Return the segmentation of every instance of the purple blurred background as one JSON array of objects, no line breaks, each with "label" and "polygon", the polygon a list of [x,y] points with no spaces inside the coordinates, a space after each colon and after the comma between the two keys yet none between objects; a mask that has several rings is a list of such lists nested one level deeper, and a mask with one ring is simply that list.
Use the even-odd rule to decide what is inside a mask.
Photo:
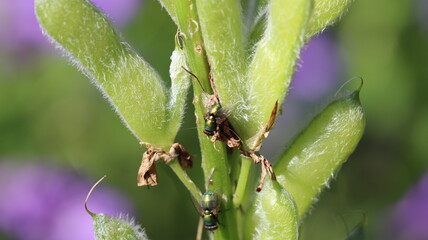
[{"label": "purple blurred background", "polygon": [[[93,239],[92,219],[84,209],[84,200],[91,187],[97,181],[61,168],[53,167],[41,161],[35,161],[23,164],[17,159],[0,159],[0,181],[3,185],[0,189],[0,232],[4,232],[17,239],[30,240],[58,240]],[[95,189],[88,201],[88,208],[95,213],[103,213],[113,216],[118,216],[122,213],[127,214],[133,214],[132,204],[118,191],[101,185]]]},{"label": "purple blurred background", "polygon": [[[46,38],[42,34],[35,16],[34,9],[34,0],[2,0],[0,3],[0,51],[5,50],[16,52],[24,52],[36,48],[41,48],[52,49]],[[106,13],[109,17],[114,25],[118,27],[124,26],[137,12],[142,1],[138,0],[123,0],[119,1],[107,0],[93,0],[92,2]]]},{"label": "purple blurred background", "polygon": [[[89,190],[97,179],[91,179],[87,176],[72,172],[71,168],[57,167],[53,164],[47,164],[45,160],[34,160],[8,159],[2,158],[0,162],[0,182],[2,186],[0,190],[0,232],[19,240],[62,240],[93,239],[92,217],[85,212],[83,202]],[[49,53],[55,51],[42,34],[34,13],[34,0],[2,0],[0,4],[0,53],[9,58],[6,64],[10,64],[19,69],[33,66],[32,60],[40,58],[40,53]],[[109,187],[104,187],[100,185],[93,193],[89,200],[89,209],[95,213],[103,213],[113,216],[117,216],[121,213],[135,216],[134,207],[130,200],[122,193]],[[117,27],[122,27],[130,20],[139,9],[140,0],[124,0],[120,1],[102,0],[94,0],[95,4],[105,11]]]},{"label": "purple blurred background", "polygon": [[428,174],[427,172],[418,182],[415,186],[414,186],[393,206],[392,206],[381,223],[384,228],[385,239],[398,240],[428,240]]}]

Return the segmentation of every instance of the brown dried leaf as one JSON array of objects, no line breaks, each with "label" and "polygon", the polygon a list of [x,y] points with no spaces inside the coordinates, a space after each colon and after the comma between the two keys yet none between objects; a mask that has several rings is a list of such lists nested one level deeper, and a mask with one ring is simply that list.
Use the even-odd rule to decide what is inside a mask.
[{"label": "brown dried leaf", "polygon": [[278,101],[276,101],[276,102],[270,116],[269,120],[266,125],[265,128],[265,133],[268,133],[270,131],[273,126],[275,122],[278,111]]},{"label": "brown dried leaf", "polygon": [[217,129],[211,139],[212,142],[219,141],[225,142],[229,148],[238,148],[241,146],[240,141],[241,141],[238,135],[232,130],[226,118],[222,123],[217,125]]},{"label": "brown dried leaf", "polygon": [[192,160],[192,156],[187,152],[182,145],[178,143],[174,143],[171,147],[169,152],[166,152],[160,149],[153,148],[150,144],[142,142],[139,143],[149,149],[144,153],[140,167],[138,172],[137,181],[137,186],[142,186],[146,185],[153,186],[158,184],[158,181],[156,167],[156,161],[162,160],[166,163],[168,163],[176,157],[182,167],[187,168],[191,168],[193,164],[191,158]]},{"label": "brown dried leaf", "polygon": [[142,162],[139,169],[137,179],[137,186],[143,186],[145,185],[154,186],[158,184],[156,167],[155,163],[157,155],[155,151],[151,151],[150,149],[144,153],[142,160]]},{"label": "brown dried leaf", "polygon": [[259,181],[259,185],[256,187],[256,191],[259,192],[262,190],[264,183],[265,178],[268,172],[272,180],[276,180],[276,177],[271,164],[270,163],[265,157],[261,155],[257,155],[257,154],[253,152],[248,152],[250,153],[243,154],[252,158],[255,164],[261,164],[261,172],[262,170],[261,176]]},{"label": "brown dried leaf", "polygon": [[269,133],[269,132],[272,128],[275,122],[278,111],[278,102],[277,100],[273,108],[269,119],[264,128],[254,137],[252,138],[255,138],[254,145],[253,143],[252,150],[255,152],[259,152],[262,145],[263,140],[268,137]]},{"label": "brown dried leaf", "polygon": [[170,160],[174,159],[172,158],[177,158],[180,164],[183,168],[191,168],[193,167],[193,163],[192,160],[193,156],[186,150],[184,148],[181,144],[177,143],[174,143],[171,147],[169,154],[171,158]]}]

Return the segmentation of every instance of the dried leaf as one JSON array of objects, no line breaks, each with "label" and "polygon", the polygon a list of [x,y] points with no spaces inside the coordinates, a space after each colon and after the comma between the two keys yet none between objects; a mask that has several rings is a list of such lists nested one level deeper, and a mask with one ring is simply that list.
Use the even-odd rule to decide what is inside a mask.
[{"label": "dried leaf", "polygon": [[211,139],[212,142],[221,141],[226,143],[228,147],[233,148],[238,148],[242,145],[240,143],[241,141],[239,137],[232,129],[227,120],[227,119],[222,122],[222,123],[217,125],[217,129],[215,133]]},{"label": "dried leaf", "polygon": [[256,154],[257,153],[252,152],[248,152],[243,154],[252,158],[255,164],[261,164],[261,172],[262,170],[261,176],[259,181],[259,185],[256,187],[256,191],[259,192],[262,190],[264,183],[265,178],[267,174],[268,173],[269,173],[271,180],[276,180],[276,177],[271,164],[270,163],[264,156]]},{"label": "dried leaf", "polygon": [[154,186],[158,184],[157,174],[155,162],[157,160],[156,157],[157,156],[156,152],[149,149],[149,150],[144,153],[142,160],[142,162],[139,169],[137,179],[137,186],[143,186],[145,185]]},{"label": "dried leaf", "polygon": [[192,160],[193,156],[186,150],[184,148],[181,144],[177,143],[174,143],[171,147],[171,148],[169,153],[172,159],[175,158],[177,158],[181,166],[185,168],[191,168],[193,167],[193,163]]},{"label": "dried leaf", "polygon": [[259,152],[262,145],[263,140],[268,137],[269,132],[272,128],[275,122],[278,111],[278,102],[277,100],[273,108],[269,119],[264,128],[256,136],[256,138],[254,142],[254,146],[253,148],[254,152]]},{"label": "dried leaf", "polygon": [[166,163],[168,163],[174,159],[177,158],[181,166],[185,168],[191,168],[193,165],[192,160],[192,156],[184,148],[181,144],[177,143],[173,143],[168,153],[164,151],[153,147],[149,143],[141,142],[139,143],[149,149],[144,153],[140,167],[138,172],[137,181],[137,185],[140,186],[148,185],[149,186],[154,186],[158,184],[158,181],[156,167],[156,161],[162,160]]}]

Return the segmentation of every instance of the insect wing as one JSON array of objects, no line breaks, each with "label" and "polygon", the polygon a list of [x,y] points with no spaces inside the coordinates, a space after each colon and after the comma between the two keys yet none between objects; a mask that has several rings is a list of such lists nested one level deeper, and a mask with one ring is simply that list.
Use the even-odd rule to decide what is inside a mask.
[{"label": "insect wing", "polygon": [[219,194],[215,192],[207,190],[209,191],[205,192],[203,196],[201,201],[201,205],[203,209],[208,209],[216,216],[218,215],[220,204],[220,199],[218,198]]},{"label": "insect wing", "polygon": [[205,109],[207,113],[213,104],[212,101],[212,95],[209,94],[205,92],[202,92],[201,95],[202,102],[205,108]]},{"label": "insect wing", "polygon": [[230,108],[225,108],[223,107],[217,112],[216,117],[216,123],[219,124],[220,124],[226,120],[228,116],[232,113],[232,109],[231,111]]},{"label": "insect wing", "polygon": [[190,195],[190,196],[195,207],[195,208],[200,216],[203,216],[204,212],[200,204],[194,197]]}]

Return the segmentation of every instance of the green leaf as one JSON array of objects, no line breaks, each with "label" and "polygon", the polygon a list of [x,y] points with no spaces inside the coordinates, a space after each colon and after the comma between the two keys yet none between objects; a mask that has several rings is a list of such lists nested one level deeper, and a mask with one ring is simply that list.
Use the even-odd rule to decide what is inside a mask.
[{"label": "green leaf", "polygon": [[[269,13],[267,23],[267,27],[263,37],[258,43],[255,51],[254,56],[249,68],[248,78],[250,86],[249,91],[250,96],[249,101],[246,105],[250,108],[248,119],[247,133],[244,137],[251,149],[256,148],[259,144],[256,140],[264,133],[262,130],[269,120],[272,110],[278,100],[280,106],[281,106],[291,80],[298,54],[303,43],[303,38],[307,20],[309,19],[312,2],[311,0],[298,1],[288,0],[272,0],[269,5]],[[245,137],[254,136],[251,140]]]},{"label": "green leaf", "polygon": [[314,4],[311,16],[307,25],[306,29],[305,38],[305,42],[309,41],[309,39],[326,28],[328,26],[332,24],[344,14],[349,6],[352,2],[352,0],[314,0]]},{"label": "green leaf", "polygon": [[92,216],[94,225],[95,239],[100,240],[145,240],[149,238],[146,235],[144,230],[139,225],[135,224],[134,220],[127,219],[126,217],[121,217],[117,218],[103,214],[94,214],[90,216]]},{"label": "green leaf", "polygon": [[257,194],[254,203],[247,213],[245,227],[245,239],[265,239],[298,240],[298,224],[297,209],[291,195],[277,182],[267,178],[262,191]]},{"label": "green leaf", "polygon": [[[158,73],[143,60],[128,44],[121,39],[119,35],[112,27],[105,15],[98,10],[89,2],[85,0],[35,0],[35,9],[38,20],[44,32],[58,48],[64,50],[71,60],[84,74],[88,76],[110,102],[125,124],[139,140],[150,143],[159,148],[168,149],[173,142],[179,125],[176,121],[169,126],[176,128],[166,132],[164,131],[172,117],[177,117],[181,120],[181,115],[171,115],[168,103],[176,103],[174,97],[184,97],[186,91],[184,91],[185,84],[177,84],[185,80],[173,79],[172,99],[167,98],[168,93],[164,86]],[[178,106],[174,109],[184,110]],[[176,74],[175,77],[182,78]]]},{"label": "green leaf", "polygon": [[279,183],[291,193],[295,200],[297,205],[300,220],[307,211],[309,207],[316,199],[318,195],[328,184],[338,170],[354,150],[362,136],[365,125],[365,118],[363,110],[359,100],[359,91],[356,91],[351,94],[335,101],[329,105],[318,115],[314,119],[294,141],[286,151],[281,155],[274,168]]}]

